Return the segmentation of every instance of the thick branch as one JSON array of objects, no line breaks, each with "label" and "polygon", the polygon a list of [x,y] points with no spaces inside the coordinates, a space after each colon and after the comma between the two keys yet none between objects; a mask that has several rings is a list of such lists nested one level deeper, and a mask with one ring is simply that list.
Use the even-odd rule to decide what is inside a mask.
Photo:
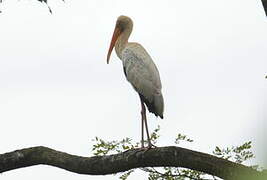
[{"label": "thick branch", "polygon": [[100,175],[110,174],[129,170],[134,168],[147,167],[164,167],[168,166],[175,167],[182,167],[200,171],[226,179],[238,179],[242,174],[242,177],[248,177],[248,175],[260,176],[260,173],[248,167],[238,164],[207,154],[173,146],[167,147],[160,147],[148,150],[131,150],[121,153],[113,155],[105,156],[84,157],[72,155],[45,147],[39,146],[41,147],[35,147],[18,150],[0,155],[0,173],[11,170],[40,164],[49,165],[64,169],[73,172],[81,174]]}]

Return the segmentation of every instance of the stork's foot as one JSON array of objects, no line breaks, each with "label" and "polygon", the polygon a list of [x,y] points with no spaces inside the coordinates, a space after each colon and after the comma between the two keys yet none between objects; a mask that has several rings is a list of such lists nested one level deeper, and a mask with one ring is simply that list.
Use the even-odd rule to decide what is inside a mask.
[{"label": "stork's foot", "polygon": [[157,146],[153,145],[155,144],[149,143],[147,148],[149,149],[153,148],[157,148]]},{"label": "stork's foot", "polygon": [[152,147],[141,147],[139,148],[135,148],[135,153],[144,152],[145,152],[152,149]]},{"label": "stork's foot", "polygon": [[153,148],[154,148],[158,147],[156,146],[149,141],[148,144],[147,148],[146,146],[145,148],[144,143],[141,143],[141,145],[140,149],[144,149],[145,150]]},{"label": "stork's foot", "polygon": [[144,147],[137,147],[133,149],[130,149],[124,152],[132,151],[135,153],[133,154],[140,153],[144,153],[154,148],[156,148],[158,147],[152,144],[151,144],[146,147],[142,146]]},{"label": "stork's foot", "polygon": [[148,142],[148,146],[144,147],[146,146],[143,145],[139,148],[136,149],[147,151],[153,148],[157,148],[157,146],[156,146],[150,142],[149,144]]}]

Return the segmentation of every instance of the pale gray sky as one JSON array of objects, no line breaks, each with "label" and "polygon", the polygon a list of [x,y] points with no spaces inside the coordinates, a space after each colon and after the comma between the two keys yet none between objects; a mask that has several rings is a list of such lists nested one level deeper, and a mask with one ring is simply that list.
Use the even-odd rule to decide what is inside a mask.
[{"label": "pale gray sky", "polygon": [[[140,109],[139,98],[125,78],[122,69],[121,62],[113,52],[110,64],[106,65],[106,56],[116,19],[121,14],[129,16],[134,20],[134,28],[130,41],[140,42],[151,55],[158,67],[161,76],[165,101],[165,115],[163,120],[156,119],[151,113],[148,117],[150,131],[160,124],[161,128],[159,146],[172,145],[177,132],[184,133],[196,141],[192,144],[180,144],[184,147],[209,153],[217,146],[238,145],[246,141],[252,140],[255,153],[257,157],[252,163],[263,164],[262,153],[266,152],[263,147],[267,115],[267,80],[263,78],[267,73],[267,21],[260,1],[242,0],[211,0],[193,1],[181,0],[156,1],[96,0],[86,1],[80,0],[63,2],[59,1],[49,1],[54,14],[51,15],[46,7],[35,0],[25,1],[10,0],[4,2],[0,8],[3,12],[0,16],[1,28],[0,35],[0,118],[1,122],[0,141],[0,153],[27,147],[41,145],[78,155],[91,156],[92,138],[98,136],[107,140],[117,140],[127,137],[140,141]],[[117,176],[89,176],[79,175],[48,166],[37,166],[4,173],[0,175],[2,180],[27,179],[63,179],[67,180],[100,179],[117,179]],[[141,178],[138,174],[129,179]]]}]

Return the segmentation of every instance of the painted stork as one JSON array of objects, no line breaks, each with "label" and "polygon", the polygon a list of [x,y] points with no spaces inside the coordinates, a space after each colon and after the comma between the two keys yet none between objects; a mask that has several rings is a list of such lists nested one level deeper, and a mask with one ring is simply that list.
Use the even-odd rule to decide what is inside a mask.
[{"label": "painted stork", "polygon": [[146,115],[146,105],[149,111],[157,117],[158,116],[163,120],[164,102],[163,97],[161,91],[162,87],[159,73],[157,68],[150,56],[144,48],[140,44],[133,42],[128,42],[129,37],[132,31],[133,25],[133,21],[129,17],[125,16],[119,16],[116,22],[115,28],[107,56],[107,63],[109,63],[110,56],[112,51],[115,45],[115,50],[117,55],[122,62],[123,66],[124,73],[127,79],[131,84],[135,90],[139,95],[141,103],[141,126],[142,130],[141,137],[141,148],[144,148],[144,125],[145,125],[147,137],[148,147],[149,149],[153,146],[150,140],[147,122]]}]

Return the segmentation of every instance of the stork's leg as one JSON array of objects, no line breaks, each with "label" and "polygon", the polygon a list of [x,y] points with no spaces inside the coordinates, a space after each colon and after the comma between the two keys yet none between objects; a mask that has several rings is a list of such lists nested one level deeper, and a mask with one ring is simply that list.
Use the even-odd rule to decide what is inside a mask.
[{"label": "stork's leg", "polygon": [[144,120],[145,116],[144,115],[145,111],[145,107],[141,99],[141,98],[140,96],[141,108],[141,148],[144,148]]},{"label": "stork's leg", "polygon": [[151,148],[153,145],[150,140],[150,138],[149,133],[147,120],[146,115],[146,109],[144,103],[141,104],[143,104],[144,112],[144,120],[146,131],[148,144],[148,148]]},{"label": "stork's leg", "polygon": [[144,145],[143,135],[144,123],[145,125],[146,131],[148,144],[148,148],[151,148],[153,145],[150,140],[150,138],[148,128],[146,114],[146,108],[144,103],[141,98],[142,97],[140,97],[142,109],[141,113],[142,117],[142,146],[141,146],[143,149]]}]

